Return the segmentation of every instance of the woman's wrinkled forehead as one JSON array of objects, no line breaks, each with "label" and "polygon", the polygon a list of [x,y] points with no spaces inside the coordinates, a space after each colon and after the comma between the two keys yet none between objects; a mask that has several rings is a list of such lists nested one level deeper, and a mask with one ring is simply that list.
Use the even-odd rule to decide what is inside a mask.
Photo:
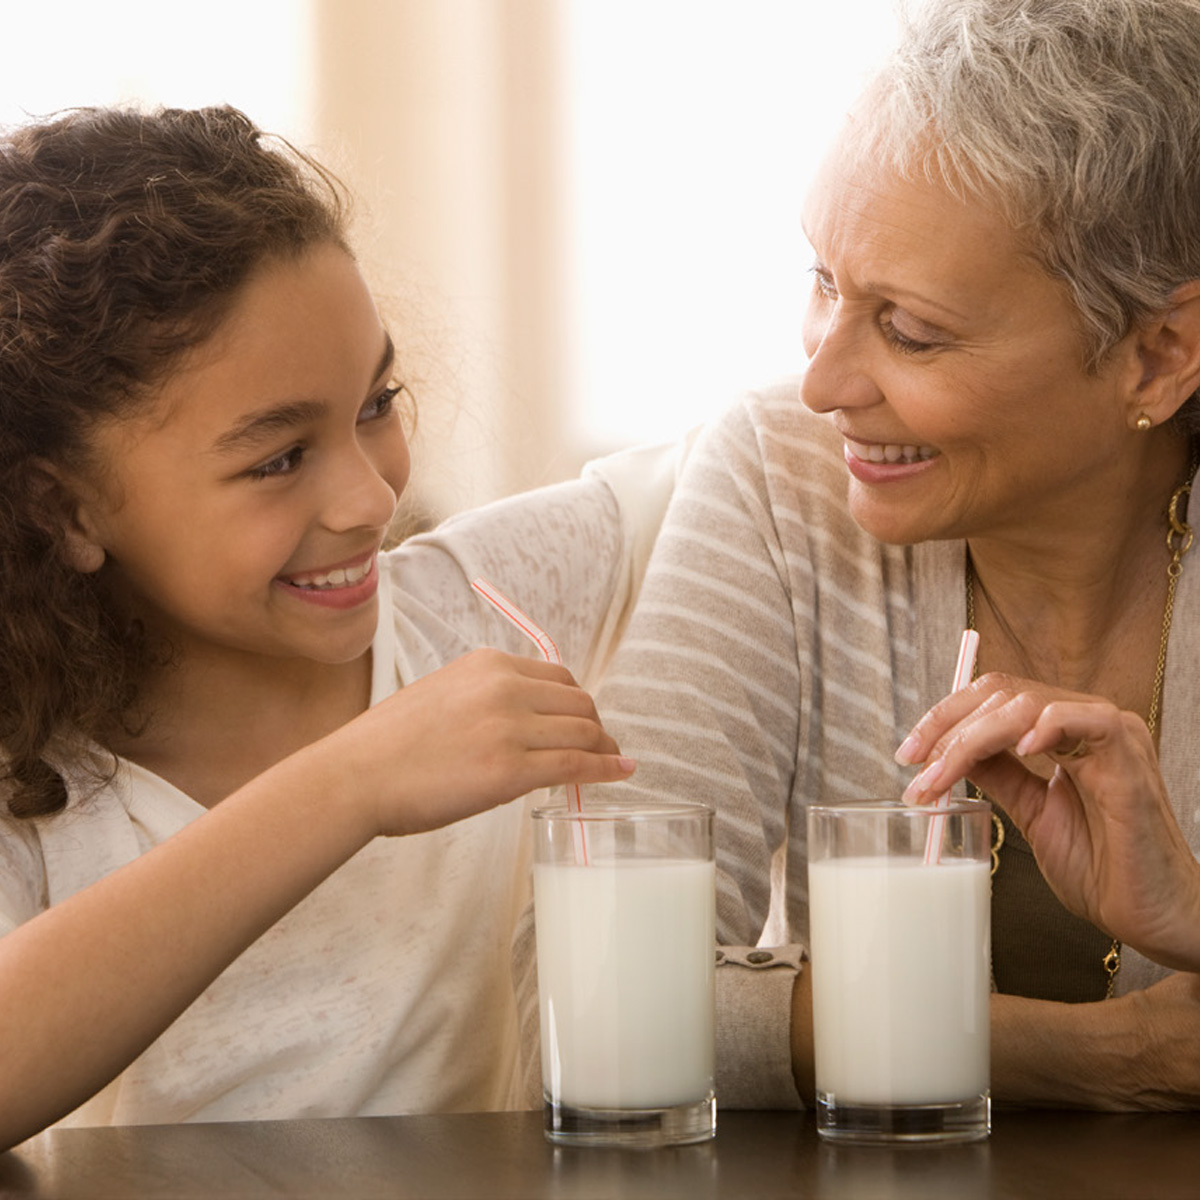
[{"label": "woman's wrinkled forehead", "polygon": [[848,152],[836,144],[818,169],[803,209],[804,230],[814,252],[816,271],[848,303],[901,304],[926,322],[965,337],[1000,336],[1030,297],[1055,292],[1058,304],[1073,308],[1062,282],[1051,277],[1004,215],[972,197],[962,197],[934,179],[911,179],[866,153],[851,139]]},{"label": "woman's wrinkled forehead", "polygon": [[873,196],[887,195],[892,210],[877,214],[885,225],[900,235],[910,222],[912,201],[924,210],[932,201],[955,227],[983,223],[1002,233],[1004,243],[1023,258],[1041,263],[1041,239],[1036,229],[1016,216],[1019,204],[980,181],[963,178],[939,153],[936,129],[932,125],[913,131],[906,141],[891,122],[893,113],[879,107],[870,88],[849,112],[822,159],[802,205],[802,225],[811,244],[816,223],[823,218],[828,225],[844,224]]},{"label": "woman's wrinkled forehead", "polygon": [[820,226],[828,232],[856,223],[868,212],[881,231],[901,236],[913,225],[915,211],[923,211],[932,203],[944,210],[945,217],[958,223],[992,218],[991,207],[942,180],[939,174],[915,171],[882,152],[870,130],[855,114],[851,114],[824,154],[812,178],[802,206],[802,222],[806,234],[812,239]]}]

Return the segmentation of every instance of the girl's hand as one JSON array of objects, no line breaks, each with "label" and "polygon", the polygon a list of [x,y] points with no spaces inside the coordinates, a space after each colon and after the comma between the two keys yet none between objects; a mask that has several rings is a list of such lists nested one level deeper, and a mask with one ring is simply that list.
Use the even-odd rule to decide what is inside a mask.
[{"label": "girl's hand", "polygon": [[[1200,972],[1200,868],[1174,819],[1148,728],[1139,717],[1099,698],[1056,689],[994,672],[942,700],[923,717],[896,753],[898,762],[926,764],[903,795],[911,803],[931,802],[967,776],[994,801],[1004,807],[1030,843],[1044,875],[1065,906],[1164,965]],[[1045,765],[1050,777],[1029,768],[1038,761]]]},{"label": "girl's hand", "polygon": [[514,799],[541,787],[616,781],[626,778],[635,768],[603,728],[591,698],[564,667],[483,648],[474,651],[397,692],[324,740],[340,761],[344,775],[373,815],[376,834],[405,834],[433,829]]}]

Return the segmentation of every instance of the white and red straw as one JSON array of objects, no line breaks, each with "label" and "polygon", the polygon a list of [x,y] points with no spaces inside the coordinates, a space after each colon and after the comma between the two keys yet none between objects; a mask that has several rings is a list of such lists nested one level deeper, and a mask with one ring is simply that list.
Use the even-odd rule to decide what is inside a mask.
[{"label": "white and red straw", "polygon": [[[562,660],[555,641],[517,606],[489,582],[481,577],[472,580],[472,588],[521,631],[538,649],[546,662],[562,666]],[[573,822],[576,863],[588,864],[587,847],[584,821]],[[577,783],[567,787],[568,808],[576,814],[582,811],[581,795]]]},{"label": "white and red straw", "polygon": [[[973,629],[967,629],[963,633],[951,691],[956,691],[966,686],[971,680],[974,670],[980,635]],[[928,828],[924,859],[926,865],[936,864],[940,860],[941,848],[944,835],[945,817],[936,813],[931,820]],[[949,806],[950,800],[949,793],[943,793],[934,803],[934,808],[943,809]]]}]

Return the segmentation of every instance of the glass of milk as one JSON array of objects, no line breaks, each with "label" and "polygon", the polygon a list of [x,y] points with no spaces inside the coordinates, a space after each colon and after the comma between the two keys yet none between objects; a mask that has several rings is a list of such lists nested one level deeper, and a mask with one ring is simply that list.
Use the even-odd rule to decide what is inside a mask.
[{"label": "glass of milk", "polygon": [[810,937],[818,1133],[833,1141],[938,1143],[979,1140],[989,1133],[990,857],[991,809],[985,800],[954,800],[939,809],[908,807],[896,799],[814,804],[808,808]]},{"label": "glass of milk", "polygon": [[703,1141],[715,1134],[714,1057],[715,878],[712,809],[696,804],[589,803],[581,811],[563,806],[534,809],[534,892],[546,1138],[558,1144],[657,1146]]}]

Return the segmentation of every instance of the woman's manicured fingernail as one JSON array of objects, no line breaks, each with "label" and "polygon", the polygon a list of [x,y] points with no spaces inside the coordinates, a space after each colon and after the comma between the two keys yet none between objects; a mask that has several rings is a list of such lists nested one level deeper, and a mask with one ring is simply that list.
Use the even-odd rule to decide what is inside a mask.
[{"label": "woman's manicured fingernail", "polygon": [[915,735],[909,734],[894,753],[894,760],[900,765],[911,765],[916,761],[915,756],[919,742]]},{"label": "woman's manicured fingernail", "polygon": [[1015,747],[1015,751],[1019,756],[1023,756],[1027,755],[1036,735],[1032,729],[1024,735],[1018,742]]},{"label": "woman's manicured fingernail", "polygon": [[944,773],[945,766],[944,761],[939,759],[931,763],[918,775],[911,781],[901,797],[907,802],[915,802],[929,793]]},{"label": "woman's manicured fingernail", "polygon": [[635,769],[637,764],[635,759],[624,756],[618,756],[618,764],[620,769],[627,773],[632,773]]}]

